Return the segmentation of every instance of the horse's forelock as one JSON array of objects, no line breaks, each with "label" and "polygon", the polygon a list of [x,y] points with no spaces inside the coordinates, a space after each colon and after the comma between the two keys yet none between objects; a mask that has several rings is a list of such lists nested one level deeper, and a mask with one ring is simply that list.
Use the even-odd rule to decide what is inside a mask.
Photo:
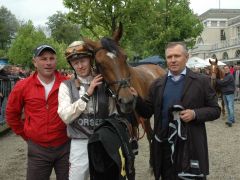
[{"label": "horse's forelock", "polygon": [[116,55],[117,57],[119,52],[118,46],[115,41],[109,38],[105,37],[101,39],[101,43],[103,47],[103,48],[112,53]]}]

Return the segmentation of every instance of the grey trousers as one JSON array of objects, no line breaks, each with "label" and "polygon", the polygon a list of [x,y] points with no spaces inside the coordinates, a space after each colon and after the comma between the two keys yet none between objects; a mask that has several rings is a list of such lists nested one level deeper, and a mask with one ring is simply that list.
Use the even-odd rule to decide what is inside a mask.
[{"label": "grey trousers", "polygon": [[69,168],[69,159],[70,145],[70,141],[58,147],[44,147],[37,144],[31,141],[28,141],[28,154],[27,175],[27,180],[49,180],[53,169],[55,170],[56,178],[58,180],[68,180]]}]

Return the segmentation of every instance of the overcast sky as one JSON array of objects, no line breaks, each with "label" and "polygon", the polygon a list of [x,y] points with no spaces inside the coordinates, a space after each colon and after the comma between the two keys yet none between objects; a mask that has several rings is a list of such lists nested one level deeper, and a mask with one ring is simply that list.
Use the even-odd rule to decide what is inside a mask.
[{"label": "overcast sky", "polygon": [[[12,12],[11,13],[15,15],[18,20],[22,20],[26,21],[30,19],[31,20],[32,20],[35,26],[42,25],[43,25],[48,21],[48,17],[54,14],[58,11],[65,12],[67,12],[67,10],[63,5],[63,1],[61,0],[0,0],[0,6],[3,6],[2,5]],[[209,9],[214,8],[219,8],[219,1],[220,3],[220,8],[224,9],[240,9],[240,0],[190,0],[191,4],[190,5],[194,12],[200,15]]]}]

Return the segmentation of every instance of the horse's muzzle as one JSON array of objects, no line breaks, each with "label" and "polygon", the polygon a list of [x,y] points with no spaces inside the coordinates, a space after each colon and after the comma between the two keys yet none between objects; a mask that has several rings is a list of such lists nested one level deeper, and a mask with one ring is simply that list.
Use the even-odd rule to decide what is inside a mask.
[{"label": "horse's muzzle", "polygon": [[136,97],[134,96],[133,95],[131,99],[127,98],[118,98],[117,102],[120,108],[121,113],[127,114],[125,113],[130,113],[135,109],[136,103]]}]

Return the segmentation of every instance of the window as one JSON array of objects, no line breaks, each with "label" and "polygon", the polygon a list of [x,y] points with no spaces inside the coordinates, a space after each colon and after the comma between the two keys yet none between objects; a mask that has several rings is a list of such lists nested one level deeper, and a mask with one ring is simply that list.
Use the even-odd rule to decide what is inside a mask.
[{"label": "window", "polygon": [[211,21],[211,27],[217,27],[217,23],[219,22],[215,21]]},{"label": "window", "polygon": [[222,27],[226,26],[226,22],[224,21],[220,21],[220,27]]},{"label": "window", "polygon": [[200,45],[204,44],[203,40],[201,37],[199,39],[198,37],[197,44],[201,44]]},{"label": "window", "polygon": [[216,59],[216,55],[214,53],[211,57],[211,58]]},{"label": "window", "polygon": [[228,58],[228,53],[226,52],[223,53],[223,58],[221,59],[227,60]]},{"label": "window", "polygon": [[235,57],[238,58],[240,58],[240,50],[237,50],[235,53]]},{"label": "window", "polygon": [[220,31],[220,40],[226,40],[226,37],[225,32],[222,28]]},{"label": "window", "polygon": [[237,37],[240,38],[240,26],[238,26],[237,29]]}]

